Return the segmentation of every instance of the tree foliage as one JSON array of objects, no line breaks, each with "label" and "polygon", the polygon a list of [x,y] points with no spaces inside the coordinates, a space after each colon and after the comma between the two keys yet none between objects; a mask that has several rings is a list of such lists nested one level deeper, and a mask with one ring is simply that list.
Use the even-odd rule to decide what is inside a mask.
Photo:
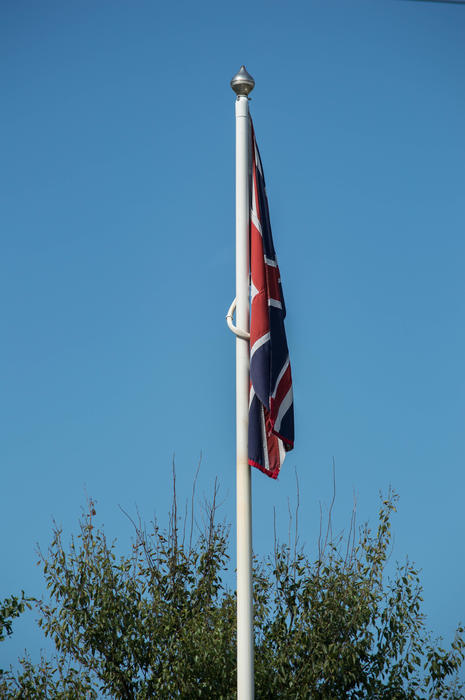
[{"label": "tree foliage", "polygon": [[26,607],[30,608],[31,601],[25,597],[23,590],[21,593],[21,598],[14,596],[8,597],[1,602],[0,603],[0,641],[4,641],[4,639],[12,634],[13,619],[19,617]]},{"label": "tree foliage", "polygon": [[[95,503],[90,500],[76,536],[65,546],[60,528],[55,527],[49,551],[41,559],[50,599],[39,601],[40,625],[56,646],[56,658],[33,665],[26,656],[18,672],[10,671],[0,679],[0,696],[7,698],[166,698],[235,698],[236,678],[235,593],[225,585],[229,563],[228,527],[217,521],[216,491],[202,526],[195,535],[194,517],[179,520],[175,498],[168,528],[163,531],[155,521],[148,530],[140,520],[133,522],[136,535],[131,553],[121,557],[116,554],[116,542],[108,542],[102,528],[95,526]],[[465,692],[457,677],[464,657],[464,631],[460,626],[450,648],[446,650],[427,631],[423,614],[419,571],[409,562],[399,566],[391,580],[385,574],[391,539],[391,518],[397,504],[395,494],[382,500],[376,529],[362,528],[357,536],[353,520],[347,537],[332,537],[330,528],[319,540],[317,556],[312,559],[295,541],[292,545],[276,543],[273,555],[254,563],[255,647],[256,698],[368,699],[463,698]]]}]

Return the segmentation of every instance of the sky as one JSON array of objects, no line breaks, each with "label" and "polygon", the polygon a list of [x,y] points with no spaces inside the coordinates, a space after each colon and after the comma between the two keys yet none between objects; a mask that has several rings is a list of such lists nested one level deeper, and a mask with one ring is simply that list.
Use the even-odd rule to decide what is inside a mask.
[{"label": "sky", "polygon": [[[199,458],[198,500],[211,494],[215,477],[220,482],[221,517],[235,523],[235,343],[224,319],[234,293],[234,95],[228,82],[243,63],[256,81],[250,105],[266,177],[272,226],[287,307],[286,327],[294,381],[296,441],[276,482],[253,470],[253,547],[258,556],[272,551],[274,511],[280,539],[288,538],[288,511],[296,506],[296,473],[299,481],[299,538],[316,559],[320,512],[327,513],[332,496],[334,462],[336,487],[334,529],[347,529],[355,500],[358,523],[376,523],[380,495],[391,487],[400,495],[390,567],[409,558],[421,568],[428,628],[449,642],[464,613],[465,358],[465,6],[394,0],[303,0],[223,3],[140,0],[124,2],[2,0],[0,11],[1,109],[0,224],[0,458],[2,483],[0,596],[46,594],[35,546],[48,550],[54,520],[63,527],[65,541],[75,532],[88,495],[97,501],[97,522],[126,549],[133,532],[120,507],[166,523],[172,488],[171,466],[174,458],[180,503],[189,497]],[[34,623],[35,611],[22,616],[0,651],[3,668],[28,648],[34,661],[46,644]],[[234,525],[231,540],[234,568]]]}]

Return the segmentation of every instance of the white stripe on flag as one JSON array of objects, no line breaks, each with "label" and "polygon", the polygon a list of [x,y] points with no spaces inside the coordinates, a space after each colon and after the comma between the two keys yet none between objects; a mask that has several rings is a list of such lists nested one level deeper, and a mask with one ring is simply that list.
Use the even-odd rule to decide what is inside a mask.
[{"label": "white stripe on flag", "polygon": [[261,423],[262,441],[264,460],[264,466],[267,471],[270,471],[269,458],[267,444],[267,439],[265,422],[264,409],[262,404],[260,404]]},{"label": "white stripe on flag", "polygon": [[263,178],[263,173],[261,161],[257,146],[256,141],[254,142],[255,156],[256,166],[257,168],[260,172]]},{"label": "white stripe on flag", "polygon": [[280,382],[287,369],[289,365],[289,356],[288,356],[280,372],[276,381],[274,389],[272,394],[272,398],[274,399]]},{"label": "white stripe on flag", "polygon": [[250,354],[251,358],[258,349],[263,345],[270,340],[270,332],[266,333],[255,342],[251,349]]},{"label": "white stripe on flag", "polygon": [[251,213],[252,222],[255,227],[258,231],[261,236],[262,234],[262,227],[260,222],[255,211],[253,209]]},{"label": "white stripe on flag", "polygon": [[252,281],[250,286],[251,298],[251,303],[255,297],[258,293],[258,290],[253,283],[253,281]]},{"label": "white stripe on flag", "polygon": [[253,177],[252,182],[251,205],[251,218],[253,224],[262,236],[262,228],[261,223],[258,217],[257,208],[257,196],[255,183],[255,179]]},{"label": "white stripe on flag", "polygon": [[293,396],[292,387],[291,387],[281,403],[276,420],[274,426],[274,430],[280,432],[281,423],[284,416],[288,410],[291,406],[293,401]]},{"label": "white stripe on flag", "polygon": [[255,396],[255,392],[253,386],[253,385],[250,386],[249,399],[249,411],[251,406],[254,396]]}]

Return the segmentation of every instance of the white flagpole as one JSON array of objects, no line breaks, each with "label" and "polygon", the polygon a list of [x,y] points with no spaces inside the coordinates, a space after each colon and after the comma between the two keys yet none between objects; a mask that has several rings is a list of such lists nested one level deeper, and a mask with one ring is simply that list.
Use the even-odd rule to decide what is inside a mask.
[{"label": "white flagpole", "polygon": [[249,342],[247,338],[249,329],[249,228],[250,206],[250,132],[248,95],[256,84],[243,65],[230,84],[237,96],[235,112],[236,118],[236,324],[240,334],[236,333],[236,443],[237,465],[236,497],[237,541],[237,700],[254,700],[254,653],[252,575],[252,524],[251,501],[251,476],[248,461],[248,414],[249,392]]}]

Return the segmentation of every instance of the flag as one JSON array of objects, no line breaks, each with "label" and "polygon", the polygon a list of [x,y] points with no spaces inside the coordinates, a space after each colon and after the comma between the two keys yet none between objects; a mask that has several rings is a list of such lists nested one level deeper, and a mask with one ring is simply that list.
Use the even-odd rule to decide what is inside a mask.
[{"label": "flag", "polygon": [[284,322],[286,313],[278,265],[273,244],[263,170],[252,124],[252,147],[250,238],[251,304],[250,329],[250,381],[248,447],[248,462],[272,478],[277,478],[286,452],[293,448],[294,434],[293,398],[291,372]]}]

